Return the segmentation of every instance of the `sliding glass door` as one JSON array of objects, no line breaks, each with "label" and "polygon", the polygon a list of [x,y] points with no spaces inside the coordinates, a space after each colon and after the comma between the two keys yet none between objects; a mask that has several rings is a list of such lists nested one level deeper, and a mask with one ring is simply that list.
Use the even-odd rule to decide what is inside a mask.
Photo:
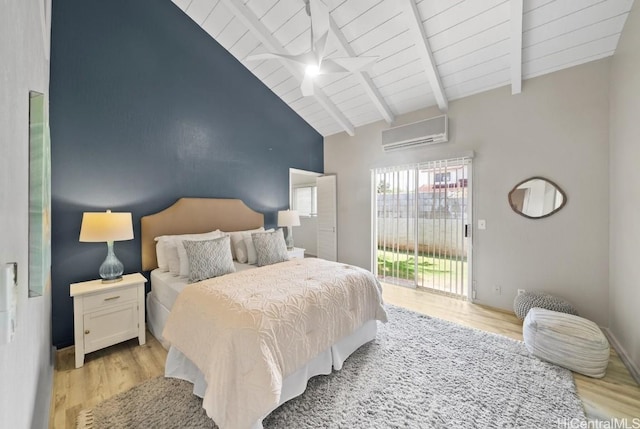
[{"label": "sliding glass door", "polygon": [[412,287],[422,287],[452,295],[463,297],[469,297],[470,267],[470,237],[471,189],[471,158],[458,158],[418,164],[377,169],[373,171],[374,208],[373,212],[374,238],[374,265],[377,275],[381,280]]}]

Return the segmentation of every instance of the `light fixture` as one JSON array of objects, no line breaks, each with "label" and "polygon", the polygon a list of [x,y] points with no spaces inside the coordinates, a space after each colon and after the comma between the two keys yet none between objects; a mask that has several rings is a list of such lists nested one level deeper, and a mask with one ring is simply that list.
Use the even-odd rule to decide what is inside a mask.
[{"label": "light fixture", "polygon": [[287,249],[292,250],[294,247],[292,228],[294,226],[300,226],[300,219],[297,210],[287,210],[285,211],[278,211],[278,226],[283,227],[287,227],[287,237],[286,239]]},{"label": "light fixture", "polygon": [[318,66],[319,65],[312,64],[310,64],[306,66],[305,71],[306,74],[311,77],[314,77],[318,75],[320,70]]},{"label": "light fixture", "polygon": [[107,242],[108,254],[99,269],[99,273],[103,283],[108,283],[120,281],[124,270],[122,262],[119,261],[114,252],[114,241],[121,241],[134,239],[131,213],[124,212],[114,213],[109,210],[105,212],[87,212],[83,213],[79,242]]},{"label": "light fixture", "polygon": [[281,52],[265,52],[247,56],[243,61],[261,61],[275,59],[284,60],[297,67],[305,67],[305,74],[300,86],[302,96],[314,96],[313,78],[319,74],[340,73],[352,73],[368,71],[378,59],[378,57],[353,56],[325,58],[326,54],[331,54],[330,45],[327,41],[331,32],[331,18],[329,9],[323,0],[304,0],[306,13],[309,17],[311,25],[309,33],[310,39],[310,49],[297,55],[291,55]]}]

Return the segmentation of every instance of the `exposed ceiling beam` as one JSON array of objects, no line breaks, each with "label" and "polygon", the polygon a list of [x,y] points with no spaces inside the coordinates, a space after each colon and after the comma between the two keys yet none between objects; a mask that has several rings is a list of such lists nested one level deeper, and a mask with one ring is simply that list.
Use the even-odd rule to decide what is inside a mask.
[{"label": "exposed ceiling beam", "polygon": [[[360,83],[371,100],[387,123],[391,124],[395,119],[394,115],[370,77],[366,72],[355,72],[353,74],[358,82]],[[349,57],[356,57],[357,55],[346,39],[344,35],[331,16],[330,17],[330,29],[338,41],[338,48],[342,55]]]},{"label": "exposed ceiling beam", "polygon": [[511,47],[510,57],[511,61],[511,77],[512,95],[521,93],[522,81],[522,38],[523,16],[523,0],[511,0],[510,4],[511,12],[510,28],[511,32],[511,37],[510,41]]},{"label": "exposed ceiling beam", "polygon": [[416,5],[415,0],[403,0],[403,8],[404,12],[407,16],[409,25],[416,41],[416,47],[422,59],[429,82],[439,107],[442,112],[448,111],[448,102],[433,56],[423,24],[418,10]]},{"label": "exposed ceiling beam", "polygon": [[[241,21],[264,46],[271,52],[287,55],[288,54],[280,43],[241,0],[221,0],[233,13],[235,17]],[[314,82],[314,97],[317,101],[349,135],[355,136],[354,126],[322,90]],[[303,79],[304,72],[289,61],[285,60],[280,60],[283,66],[301,83]]]}]

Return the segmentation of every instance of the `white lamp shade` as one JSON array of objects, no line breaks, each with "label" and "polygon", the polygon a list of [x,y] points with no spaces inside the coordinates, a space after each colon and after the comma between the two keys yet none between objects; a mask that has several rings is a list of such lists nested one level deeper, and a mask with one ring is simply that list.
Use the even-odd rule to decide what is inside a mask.
[{"label": "white lamp shade", "polygon": [[104,242],[130,240],[134,238],[133,234],[132,217],[131,213],[123,212],[114,213],[108,210],[107,212],[85,212],[83,215],[79,241],[82,242]]},{"label": "white lamp shade", "polygon": [[297,210],[287,210],[285,211],[278,211],[278,226],[284,226],[288,227],[295,226],[300,226],[300,219]]}]

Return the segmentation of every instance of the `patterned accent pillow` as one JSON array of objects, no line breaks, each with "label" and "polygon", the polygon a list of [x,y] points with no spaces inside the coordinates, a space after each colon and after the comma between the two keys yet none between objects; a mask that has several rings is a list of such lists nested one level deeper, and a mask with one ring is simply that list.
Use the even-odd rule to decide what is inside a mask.
[{"label": "patterned accent pillow", "polygon": [[281,262],[288,261],[289,257],[282,229],[279,229],[273,232],[253,233],[252,237],[257,256],[257,265],[262,266],[269,265]]},{"label": "patterned accent pillow", "polygon": [[205,240],[216,239],[226,234],[220,230],[216,230],[208,233],[198,234],[190,234],[174,236],[173,241],[177,249],[179,260],[179,275],[182,277],[189,277],[189,263],[185,248],[183,244],[184,240],[200,241]]},{"label": "patterned accent pillow", "polygon": [[[251,233],[243,233],[243,239],[247,252],[247,263],[253,265],[257,265],[257,255],[254,243],[252,238]],[[272,232],[276,231],[272,228],[265,231],[259,231],[262,232]]]},{"label": "patterned accent pillow", "polygon": [[211,278],[216,277],[235,272],[235,267],[232,259],[230,247],[230,237],[227,235],[216,239],[199,241],[185,240],[183,242],[187,255],[189,263],[189,275],[188,282],[192,283]]},{"label": "patterned accent pillow", "polygon": [[195,234],[165,235],[156,237],[155,240],[158,243],[156,247],[158,266],[163,271],[167,271],[176,276],[188,277],[188,261],[184,247],[181,242],[184,240],[207,240],[221,237],[224,233],[218,230],[206,233]]}]

